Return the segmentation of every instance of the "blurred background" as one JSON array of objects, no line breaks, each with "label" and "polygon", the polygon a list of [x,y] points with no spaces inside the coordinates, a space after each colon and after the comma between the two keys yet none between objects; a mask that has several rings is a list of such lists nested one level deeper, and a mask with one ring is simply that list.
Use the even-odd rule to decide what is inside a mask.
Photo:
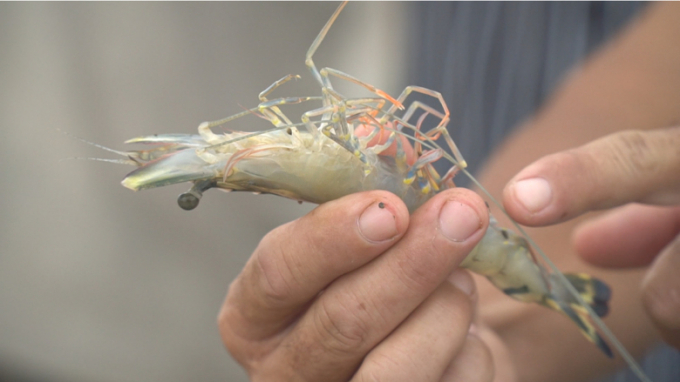
[{"label": "blurred background", "polygon": [[[68,159],[75,157],[116,157],[64,134],[58,130],[116,149],[124,149],[123,140],[153,133],[193,133],[201,121],[218,119],[257,105],[259,92],[286,74],[301,74],[303,79],[278,90],[273,96],[318,95],[319,90],[304,67],[304,54],[338,3],[70,3],[66,4],[0,3],[0,161],[3,189],[0,210],[0,381],[246,381],[246,376],[224,350],[216,326],[216,316],[227,289],[264,233],[309,211],[313,206],[270,196],[208,192],[197,209],[189,213],[176,206],[176,196],[188,189],[188,184],[134,193],[118,184],[132,168],[100,162]],[[410,3],[359,3],[348,6],[315,56],[316,64],[341,69],[394,94],[406,86],[407,43],[410,37],[408,19]],[[228,127],[254,131],[267,126],[253,116]]]}]

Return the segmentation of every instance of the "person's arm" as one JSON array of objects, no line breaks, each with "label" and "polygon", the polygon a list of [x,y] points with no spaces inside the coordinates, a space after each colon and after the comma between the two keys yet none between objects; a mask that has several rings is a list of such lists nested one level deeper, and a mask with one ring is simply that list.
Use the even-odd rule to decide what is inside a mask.
[{"label": "person's arm", "polygon": [[[623,130],[660,128],[678,124],[680,117],[680,4],[661,3],[649,6],[645,14],[615,40],[587,61],[584,66],[570,76],[537,116],[507,141],[490,160],[479,180],[499,199],[506,183],[524,167],[544,156],[582,145],[609,134]],[[481,318],[499,333],[509,348],[522,381],[565,381],[584,380],[623,365],[620,356],[612,363],[591,344],[585,341],[566,318],[534,306],[514,302],[483,281],[479,281]],[[607,323],[632,354],[639,356],[657,339],[653,326],[645,313],[641,300],[640,283],[644,269],[608,271],[588,265],[577,257],[571,241],[572,230],[584,219],[578,218],[549,228],[528,229],[529,233],[553,260],[565,271],[583,270],[605,280],[613,288],[613,300]],[[590,175],[594,168],[575,168],[569,176]],[[492,211],[506,227],[508,221],[492,206]],[[562,221],[570,216],[566,214],[555,218]]]}]

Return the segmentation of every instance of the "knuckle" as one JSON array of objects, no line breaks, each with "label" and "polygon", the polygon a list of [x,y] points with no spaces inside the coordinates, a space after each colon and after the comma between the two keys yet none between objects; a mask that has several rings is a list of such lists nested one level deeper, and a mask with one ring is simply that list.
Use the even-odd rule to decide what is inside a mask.
[{"label": "knuckle", "polygon": [[613,135],[608,141],[611,155],[608,159],[626,175],[635,176],[657,172],[661,165],[656,156],[655,143],[644,131],[626,131]]},{"label": "knuckle", "polygon": [[361,370],[352,378],[352,382],[380,382],[381,380],[377,374],[373,370],[365,371]]},{"label": "knuckle", "polygon": [[[396,355],[387,354],[383,352],[380,352],[368,358],[365,366],[361,368],[355,377],[356,382],[385,382],[393,380],[394,370],[401,370],[405,369],[404,358]],[[406,357],[405,362],[408,363],[410,357]]]},{"label": "knuckle", "polygon": [[592,165],[588,162],[593,159],[586,155],[580,147],[576,149],[570,150],[549,155],[547,158],[549,159],[549,163],[552,167],[561,171],[567,168],[569,172],[582,172],[588,169]]},{"label": "knuckle", "polygon": [[457,290],[447,295],[447,299],[442,302],[442,312],[445,317],[452,322],[463,323],[469,324],[472,318],[472,316],[475,306],[472,297],[466,295],[462,292]]},{"label": "knuckle", "polygon": [[655,285],[651,287],[645,287],[643,297],[644,304],[649,314],[658,326],[665,329],[680,329],[680,290],[666,290]]},{"label": "knuckle", "polygon": [[258,263],[262,276],[259,281],[260,289],[262,296],[268,305],[276,306],[288,303],[295,296],[294,288],[289,277],[290,272],[285,265],[285,261],[276,262],[265,256],[258,256]]},{"label": "knuckle", "polygon": [[225,347],[236,361],[245,367],[251,362],[251,346],[250,342],[239,336],[233,331],[232,322],[231,318],[233,309],[229,306],[226,303],[219,312],[217,322],[220,336]]},{"label": "knuckle", "polygon": [[316,316],[315,322],[317,331],[321,338],[321,345],[327,350],[337,354],[356,354],[361,352],[368,341],[370,334],[370,330],[366,320],[361,318],[361,315],[355,313],[360,310],[341,304],[337,303],[337,299],[332,305],[320,299],[319,312]]},{"label": "knuckle", "polygon": [[407,251],[401,261],[395,262],[400,279],[407,287],[419,290],[433,290],[441,281],[441,276],[450,267],[449,260],[450,256],[442,256],[439,250],[433,246],[428,246],[425,250],[421,249]]},{"label": "knuckle", "polygon": [[467,351],[470,353],[469,359],[478,365],[468,365],[479,371],[478,381],[493,381],[495,374],[494,362],[492,353],[488,346],[478,337],[470,336],[466,342]]},{"label": "knuckle", "polygon": [[680,330],[680,284],[675,279],[669,280],[668,273],[669,269],[677,269],[680,265],[680,235],[663,251],[665,252],[660,255],[662,260],[667,260],[663,265],[666,269],[663,271],[665,275],[658,277],[653,277],[643,284],[643,302],[649,314],[652,318],[656,325],[663,329],[674,330]]},{"label": "knuckle", "polygon": [[261,362],[277,345],[277,341],[262,341],[258,338],[254,338],[243,332],[243,322],[248,319],[242,314],[242,310],[232,300],[233,296],[232,291],[238,288],[239,279],[237,279],[230,285],[228,294],[217,316],[218,331],[222,340],[223,344],[233,358],[249,372],[258,369]]},{"label": "knuckle", "polygon": [[217,322],[220,333],[224,336],[230,334],[227,329],[230,323],[231,319],[231,304],[229,303],[227,298],[223,304],[218,314],[217,318]]},{"label": "knuckle", "polygon": [[232,329],[233,322],[237,320],[238,309],[233,306],[231,299],[235,285],[238,281],[238,279],[231,283],[229,290],[217,317],[217,323],[219,332],[227,348],[231,348],[232,343],[236,340],[237,337]]},{"label": "knuckle", "polygon": [[295,295],[295,286],[296,282],[295,273],[291,261],[291,257],[282,246],[275,242],[273,232],[269,232],[262,240],[256,253],[255,258],[259,275],[258,280],[258,286],[266,302],[275,306],[289,302]]},{"label": "knuckle", "polygon": [[235,337],[230,329],[230,322],[228,318],[227,308],[223,307],[219,312],[217,321],[219,333],[226,348],[230,350],[230,351],[235,348]]}]

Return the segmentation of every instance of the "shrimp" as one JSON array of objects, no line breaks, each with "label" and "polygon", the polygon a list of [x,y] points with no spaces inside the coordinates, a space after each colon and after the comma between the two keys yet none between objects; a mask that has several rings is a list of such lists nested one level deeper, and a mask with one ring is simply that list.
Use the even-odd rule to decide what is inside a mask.
[{"label": "shrimp", "polygon": [[[200,123],[197,134],[166,134],[135,138],[125,142],[147,145],[146,149],[122,152],[111,150],[127,158],[115,161],[138,166],[121,181],[129,189],[140,190],[187,182],[193,182],[191,189],[179,196],[178,203],[185,211],[196,208],[204,192],[212,187],[224,190],[274,194],[302,202],[323,203],[356,192],[371,190],[386,190],[400,197],[412,212],[438,192],[455,186],[453,179],[460,171],[469,176],[464,158],[446,129],[450,113],[440,92],[416,86],[409,86],[396,98],[373,86],[338,70],[330,68],[317,69],[312,57],[346,3],[342,3],[319,33],[306,54],[305,64],[321,88],[321,96],[267,98],[275,89],[300,76],[288,75],[275,82],[259,94],[260,103],[256,107],[217,121]],[[530,239],[498,226],[495,218],[491,217],[489,227],[483,238],[462,263],[462,267],[484,276],[507,295],[519,301],[537,303],[565,315],[575,323],[583,335],[611,358],[613,353],[593,325],[591,319],[616,347],[643,381],[648,381],[632,358],[598,318],[607,314],[611,292],[605,283],[586,274],[561,274],[546,257],[552,273],[535,260],[532,249],[542,253]],[[249,115],[256,115],[270,122],[274,127],[268,130],[251,133],[242,132],[214,133],[214,128]],[[342,96],[331,84],[332,77],[354,84],[367,90],[370,96],[352,98]],[[302,114],[300,123],[293,123],[282,111],[287,105],[314,102],[321,105]],[[451,168],[441,176],[432,164],[443,159],[451,163]],[[437,108],[417,100],[409,102],[413,93],[438,101]]]}]

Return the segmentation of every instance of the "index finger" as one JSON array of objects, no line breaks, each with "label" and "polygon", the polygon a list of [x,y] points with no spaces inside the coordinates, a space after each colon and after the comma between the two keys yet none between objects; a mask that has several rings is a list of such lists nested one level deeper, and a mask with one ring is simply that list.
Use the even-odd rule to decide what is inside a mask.
[{"label": "index finger", "polygon": [[231,285],[219,318],[220,327],[226,343],[231,334],[251,340],[258,340],[274,334],[290,324],[318,293],[338,277],[365,264],[396,243],[406,230],[409,222],[409,214],[403,202],[393,194],[381,190],[352,195],[321,205],[306,216],[277,228],[265,236],[238,277]]},{"label": "index finger", "polygon": [[528,166],[510,181],[503,192],[503,202],[509,214],[521,224],[536,226],[556,223],[568,220],[588,211],[614,207],[632,202],[639,202],[665,205],[680,203],[680,126],[676,127],[644,131],[625,131],[610,135],[574,149],[547,156]]}]

